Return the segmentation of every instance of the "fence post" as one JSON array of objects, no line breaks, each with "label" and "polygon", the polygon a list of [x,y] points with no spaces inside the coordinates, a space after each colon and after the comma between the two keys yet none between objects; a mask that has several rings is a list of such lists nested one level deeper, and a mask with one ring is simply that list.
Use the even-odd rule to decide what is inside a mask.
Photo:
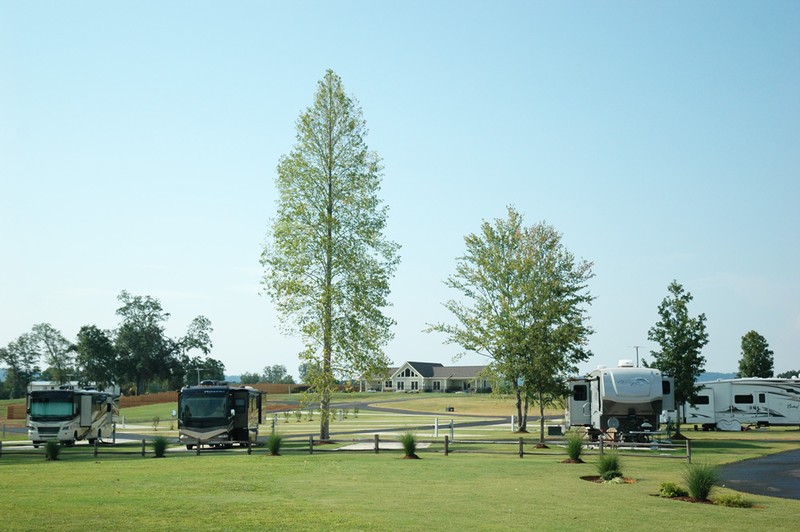
[{"label": "fence post", "polygon": [[252,443],[250,439],[248,437],[247,446],[247,453],[248,455],[252,454]]},{"label": "fence post", "polygon": [[200,450],[201,446],[199,438],[196,441],[196,455],[200,456]]},{"label": "fence post", "polygon": [[691,441],[688,437],[686,440],[686,445],[687,461],[690,465],[691,463],[691,459],[692,455],[691,448]]},{"label": "fence post", "polygon": [[444,437],[444,455],[447,456],[448,456],[449,452],[449,438],[446,434]]},{"label": "fence post", "polygon": [[450,438],[453,439],[454,439],[454,423],[452,419],[450,421]]},{"label": "fence post", "polygon": [[601,455],[604,454],[604,439],[601,437],[598,438],[599,442],[599,451]]},{"label": "fence post", "polygon": [[95,438],[93,444],[94,450],[93,448],[94,456],[95,457],[99,456],[98,455],[98,444],[99,438]]},{"label": "fence post", "polygon": [[142,442],[141,455],[143,457],[145,456],[146,448],[146,440],[142,438]]},{"label": "fence post", "polygon": [[314,440],[313,435],[310,435],[309,438],[309,454],[313,454],[314,442]]},{"label": "fence post", "polygon": [[515,423],[515,415],[511,415],[510,424],[511,422],[511,430],[512,434],[516,430]]},{"label": "fence post", "polygon": [[434,420],[434,437],[438,437],[438,430],[439,426],[438,425],[438,417],[435,417]]},{"label": "fence post", "polygon": [[2,442],[0,439],[0,456],[2,456]]},{"label": "fence post", "polygon": [[519,437],[519,457],[522,458],[523,458],[524,453],[523,444],[523,437]]},{"label": "fence post", "polygon": [[374,453],[377,454],[379,453],[379,434],[375,433],[377,434],[374,434]]}]

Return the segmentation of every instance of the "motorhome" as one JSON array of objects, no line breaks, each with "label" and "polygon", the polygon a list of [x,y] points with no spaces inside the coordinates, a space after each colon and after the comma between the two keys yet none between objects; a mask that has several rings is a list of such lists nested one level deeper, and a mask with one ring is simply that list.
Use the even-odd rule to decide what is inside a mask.
[{"label": "motorhome", "polygon": [[658,369],[634,367],[632,360],[621,360],[616,368],[599,367],[584,377],[573,379],[568,382],[570,393],[566,406],[566,427],[585,427],[594,439],[602,433],[613,433],[625,439],[638,440],[640,434],[659,430],[662,411],[674,410],[674,382],[672,377],[662,374]]},{"label": "motorhome", "polygon": [[219,447],[232,447],[235,442],[245,446],[257,440],[259,425],[262,421],[262,400],[263,392],[248,386],[231,387],[227,384],[214,381],[203,381],[200,385],[183,388],[179,393],[178,404],[178,417],[179,439],[188,449],[204,445]]},{"label": "motorhome", "polygon": [[86,439],[91,445],[96,440],[112,436],[115,418],[119,413],[119,388],[115,386],[100,390],[87,386],[82,388],[77,381],[64,384],[43,381],[34,381],[29,386],[27,396],[27,420],[28,436],[35,448],[48,441],[56,440],[66,445],[72,445],[77,441]]},{"label": "motorhome", "polygon": [[693,398],[693,405],[687,402],[681,407],[682,422],[709,430],[738,431],[747,426],[800,425],[800,379],[758,378],[740,378],[703,382],[703,386]]}]

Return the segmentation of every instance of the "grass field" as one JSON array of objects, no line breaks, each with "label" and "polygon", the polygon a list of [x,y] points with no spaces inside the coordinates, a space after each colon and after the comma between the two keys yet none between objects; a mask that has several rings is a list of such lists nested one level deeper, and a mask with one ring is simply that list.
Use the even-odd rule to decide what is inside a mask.
[{"label": "grass field", "polygon": [[[0,512],[5,530],[79,530],[97,528],[132,530],[161,530],[168,528],[200,530],[325,530],[424,529],[531,530],[586,530],[653,529],[689,526],[695,530],[722,530],[726,529],[785,530],[788,516],[796,515],[800,502],[748,495],[758,508],[736,509],[656,498],[660,481],[680,481],[681,461],[631,457],[622,458],[624,475],[636,480],[634,484],[608,485],[586,482],[579,477],[595,474],[595,457],[589,456],[586,464],[562,464],[560,455],[518,458],[511,455],[462,455],[422,454],[422,460],[402,460],[400,452],[288,454],[280,457],[231,451],[205,454],[173,453],[163,459],[141,458],[134,454],[94,458],[89,454],[67,454],[56,462],[46,462],[39,457],[0,458]],[[754,452],[750,445],[743,448],[707,446],[697,457],[713,461],[735,454]],[[775,444],[765,444],[760,451],[769,452]],[[719,487],[712,496],[729,491]]]},{"label": "grass field", "polygon": [[[618,485],[590,483],[579,477],[596,474],[597,451],[586,452],[585,464],[561,464],[566,455],[560,447],[518,458],[510,444],[506,454],[443,454],[439,442],[420,452],[421,460],[403,460],[401,451],[353,453],[317,450],[310,456],[298,436],[297,450],[292,450],[294,434],[318,429],[318,419],[286,422],[281,414],[277,429],[290,440],[281,457],[271,457],[260,447],[250,455],[238,449],[197,455],[172,448],[163,459],[139,456],[140,444],[120,444],[103,448],[96,458],[85,445],[63,450],[60,461],[47,462],[41,449],[24,455],[5,451],[0,458],[0,509],[3,530],[80,530],[96,528],[131,530],[161,530],[168,528],[199,530],[371,530],[375,529],[580,530],[658,529],[679,527],[697,530],[785,530],[800,508],[800,501],[745,495],[757,507],[741,509],[663,499],[655,496],[662,481],[680,482],[685,460],[658,458],[646,451],[622,456],[622,473],[636,482]],[[800,431],[796,428],[734,433],[686,432],[692,440],[694,461],[720,464],[799,447]],[[424,395],[399,402],[382,402],[381,407],[421,412],[415,415],[363,411],[333,422],[333,432],[351,436],[351,428],[368,432],[380,426],[417,426],[444,407]],[[129,410],[128,419],[146,421],[156,415],[170,418],[173,405],[156,405]],[[483,398],[467,400],[455,405],[460,420],[479,419]],[[491,437],[514,438],[508,426],[486,428]],[[712,499],[732,491],[720,487],[712,491]],[[458,436],[484,438],[486,434],[467,435],[465,428]]]}]

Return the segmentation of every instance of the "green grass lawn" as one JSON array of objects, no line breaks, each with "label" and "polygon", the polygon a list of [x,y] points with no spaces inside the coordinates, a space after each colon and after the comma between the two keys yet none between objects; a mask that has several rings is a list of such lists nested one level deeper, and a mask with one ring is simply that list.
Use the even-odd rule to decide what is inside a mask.
[{"label": "green grass lawn", "polygon": [[[623,473],[636,483],[617,485],[590,483],[579,477],[595,474],[596,455],[587,455],[587,464],[563,464],[561,456],[549,455],[518,457],[507,455],[421,453],[422,460],[403,460],[400,452],[362,453],[289,453],[273,458],[260,449],[251,455],[234,451],[203,454],[171,453],[164,459],[137,456],[133,445],[128,455],[104,454],[97,458],[70,448],[57,462],[45,462],[42,456],[3,456],[0,460],[0,512],[5,530],[118,528],[125,530],[162,530],[166,528],[205,530],[287,529],[292,530],[372,530],[376,529],[579,530],[659,529],[683,526],[699,530],[739,529],[786,530],[787,518],[800,511],[800,501],[747,495],[758,507],[750,509],[736,509],[656,498],[660,481],[681,482],[682,461],[644,457],[622,457]],[[695,459],[718,463],[739,457],[780,450],[797,443],[704,440],[696,446]],[[716,487],[711,498],[731,491]]]},{"label": "green grass lawn", "polygon": [[[435,415],[442,425],[451,418],[439,401],[461,400],[454,413],[456,439],[517,439],[507,423],[488,427],[460,427],[482,414],[498,415],[490,397],[410,395],[395,403],[396,394],[362,394],[357,400],[417,413],[349,411],[346,419],[335,418],[330,428],[339,445],[325,446],[308,455],[306,434],[318,432],[319,418],[278,417],[277,431],[287,438],[282,457],[270,457],[264,448],[255,448],[251,456],[239,449],[196,455],[173,446],[164,459],[155,459],[149,443],[146,457],[141,457],[139,443],[104,446],[97,458],[85,444],[63,449],[59,461],[46,462],[42,448],[19,454],[6,447],[0,459],[0,507],[4,530],[79,530],[97,528],[136,530],[190,529],[195,530],[366,530],[370,529],[583,530],[657,529],[683,527],[699,530],[783,530],[800,508],[800,501],[745,495],[757,507],[738,509],[657,498],[659,484],[667,480],[681,484],[685,460],[660,458],[657,451],[623,452],[622,471],[634,483],[617,485],[589,483],[579,477],[596,474],[597,450],[586,451],[584,464],[564,464],[565,450],[557,444],[539,452],[526,442],[526,456],[520,460],[513,442],[502,446],[454,444],[454,449],[487,452],[443,455],[442,435],[450,433],[442,427],[437,440],[429,432]],[[796,427],[732,433],[695,432],[684,425],[684,433],[692,439],[694,462],[718,464],[799,448],[800,434]],[[331,450],[388,426],[399,430],[381,433],[381,440],[393,438],[406,427],[415,427],[419,439],[434,441],[431,447],[417,451],[422,460],[403,460],[401,451],[349,453]],[[168,431],[173,404],[123,409],[127,424],[147,427],[157,415],[161,420],[158,430],[136,430],[151,435],[177,436],[177,431]],[[344,394],[336,399],[338,405],[354,402],[353,394]],[[712,499],[733,491],[719,487],[712,492]],[[525,438],[527,442],[539,437],[535,432]]]}]

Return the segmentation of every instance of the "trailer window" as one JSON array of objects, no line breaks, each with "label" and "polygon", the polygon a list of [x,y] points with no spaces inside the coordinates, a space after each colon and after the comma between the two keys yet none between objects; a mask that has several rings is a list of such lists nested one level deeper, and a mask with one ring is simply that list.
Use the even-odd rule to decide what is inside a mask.
[{"label": "trailer window", "polygon": [[587,389],[587,385],[575,385],[573,388],[573,399],[576,401],[586,401],[588,396]]},{"label": "trailer window", "polygon": [[662,394],[664,395],[668,395],[672,392],[671,391],[670,381],[664,380],[662,380]]},{"label": "trailer window", "polygon": [[693,403],[696,405],[706,405],[710,404],[710,396],[695,396],[693,399]]},{"label": "trailer window", "polygon": [[766,402],[765,398],[765,394],[763,393],[759,393],[759,403],[764,403]]},{"label": "trailer window", "polygon": [[755,401],[753,401],[753,396],[751,395],[735,395],[734,398],[734,402],[738,404],[751,404]]}]

